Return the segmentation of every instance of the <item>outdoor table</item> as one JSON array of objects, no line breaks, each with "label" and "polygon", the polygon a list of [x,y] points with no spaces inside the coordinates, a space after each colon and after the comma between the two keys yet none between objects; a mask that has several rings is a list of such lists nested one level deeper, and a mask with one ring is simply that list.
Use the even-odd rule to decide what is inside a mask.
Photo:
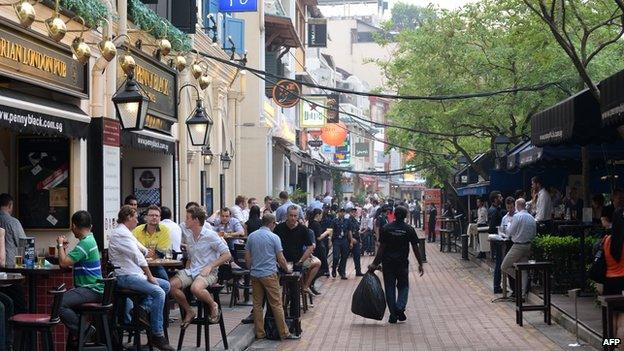
[{"label": "outdoor table", "polygon": [[[615,322],[614,320],[616,311],[624,311],[624,295],[604,295],[602,296],[598,296],[598,300],[601,305],[602,313],[603,339],[611,339],[615,338]],[[602,350],[615,350],[616,345],[604,345]]]},{"label": "outdoor table", "polygon": [[501,269],[502,262],[504,257],[512,245],[511,238],[504,238],[506,239],[498,238],[492,238],[488,237],[489,242],[492,247],[492,251],[494,251],[496,256],[495,263],[494,276],[498,275],[501,276],[502,282],[502,286],[503,296],[499,298],[493,299],[492,302],[511,301],[511,300],[507,295],[507,280],[505,274]]},{"label": "outdoor table", "polygon": [[[0,272],[17,273],[24,275],[28,278],[28,305],[29,313],[37,313],[37,288],[36,284],[39,280],[38,278],[49,278],[53,273],[70,272],[72,271],[69,269],[62,269],[57,265],[53,265],[49,266],[46,266],[42,268],[34,267],[36,268],[16,267],[0,267]],[[36,280],[35,277],[38,277]]]},{"label": "outdoor table", "polygon": [[183,261],[179,260],[159,258],[157,259],[147,259],[148,265],[150,267],[156,267],[175,268],[183,268]]},{"label": "outdoor table", "polygon": [[455,230],[455,226],[457,222],[457,220],[453,218],[440,218],[442,228],[440,230],[440,251],[444,253],[444,246],[446,243],[447,252],[451,252],[452,242],[451,244],[451,239],[454,235]]},{"label": "outdoor table", "polygon": [[578,287],[582,289],[584,288],[586,279],[585,256],[585,241],[588,230],[597,226],[593,224],[576,224],[574,225],[560,225],[559,230],[564,233],[578,234],[580,238],[579,248],[580,252],[579,259],[581,263],[580,266],[580,273],[578,279]]},{"label": "outdoor table", "polygon": [[5,278],[0,276],[0,286],[9,286],[22,281],[26,278],[21,274],[17,273],[7,273]]}]

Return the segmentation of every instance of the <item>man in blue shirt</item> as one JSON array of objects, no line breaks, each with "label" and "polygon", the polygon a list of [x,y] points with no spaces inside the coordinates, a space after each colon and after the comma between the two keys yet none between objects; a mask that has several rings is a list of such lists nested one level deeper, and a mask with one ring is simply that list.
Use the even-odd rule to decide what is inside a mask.
[{"label": "man in blue shirt", "polygon": [[323,206],[323,202],[321,200],[321,196],[316,196],[314,200],[310,203],[309,207],[311,210],[317,208],[322,210]]},{"label": "man in blue shirt", "polygon": [[296,205],[289,199],[289,194],[285,191],[279,192],[279,197],[283,204],[275,210],[276,222],[280,223],[285,221],[287,216],[288,208],[293,205],[298,207],[299,211],[299,216],[298,218],[300,222],[304,219],[304,215],[303,211],[300,206]]},{"label": "man in blue shirt", "polygon": [[276,225],[274,214],[265,214],[262,218],[262,227],[249,235],[246,245],[245,259],[250,271],[253,293],[253,313],[256,338],[261,339],[266,337],[264,326],[263,307],[263,302],[266,294],[268,303],[272,311],[281,339],[300,339],[297,336],[290,334],[286,324],[282,302],[282,295],[277,268],[277,263],[287,273],[291,272],[284,256],[280,238],[272,232]]},{"label": "man in blue shirt", "polygon": [[333,221],[332,226],[333,231],[332,234],[333,256],[332,269],[332,277],[336,278],[336,269],[338,266],[338,272],[343,280],[347,280],[346,273],[346,264],[348,257],[349,251],[353,246],[352,242],[351,221],[345,217],[345,210],[341,208],[337,212],[338,217]]}]

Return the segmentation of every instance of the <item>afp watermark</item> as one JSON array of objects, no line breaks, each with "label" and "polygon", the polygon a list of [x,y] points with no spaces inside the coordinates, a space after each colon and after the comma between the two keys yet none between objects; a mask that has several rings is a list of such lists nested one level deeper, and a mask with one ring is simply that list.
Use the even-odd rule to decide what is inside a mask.
[{"label": "afp watermark", "polygon": [[614,338],[608,339],[604,338],[602,344],[604,346],[616,346],[620,345],[622,341],[621,340],[620,338]]}]

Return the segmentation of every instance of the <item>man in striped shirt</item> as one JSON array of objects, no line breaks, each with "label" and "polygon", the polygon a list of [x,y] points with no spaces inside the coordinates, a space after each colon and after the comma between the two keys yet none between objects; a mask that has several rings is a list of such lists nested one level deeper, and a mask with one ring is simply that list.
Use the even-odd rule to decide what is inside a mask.
[{"label": "man in striped shirt", "polygon": [[[68,291],[64,295],[60,310],[60,316],[63,323],[67,326],[75,340],[78,336],[78,327],[79,319],[73,308],[87,302],[100,302],[102,298],[103,288],[100,261],[100,255],[96,241],[91,231],[92,222],[90,214],[86,211],[79,211],[74,213],[71,219],[71,231],[79,241],[73,250],[67,253],[65,248],[66,238],[62,236],[57,237],[57,246],[59,254],[59,265],[63,268],[73,267],[74,288]],[[87,341],[95,331],[92,325],[87,330]]]}]

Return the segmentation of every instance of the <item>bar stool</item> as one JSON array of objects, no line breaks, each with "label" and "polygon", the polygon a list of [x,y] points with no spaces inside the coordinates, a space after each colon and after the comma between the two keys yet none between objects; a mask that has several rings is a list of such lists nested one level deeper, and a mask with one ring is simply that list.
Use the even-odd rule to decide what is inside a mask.
[{"label": "bar stool", "polygon": [[[523,319],[522,315],[524,311],[544,311],[544,322],[549,325],[551,324],[551,290],[550,292],[551,281],[550,270],[551,272],[552,262],[535,262],[533,263],[524,262],[520,263],[514,263],[516,283],[515,281],[516,305],[516,322],[519,326],[523,326]],[[539,305],[523,305],[522,296],[523,289],[522,284],[522,271],[532,271],[530,270],[541,271],[543,275],[543,304]]]},{"label": "bar stool", "polygon": [[[9,325],[14,329],[16,337],[17,343],[15,350],[26,351],[32,349],[36,349],[37,341],[37,333],[41,333],[42,342],[44,351],[54,351],[54,344],[51,329],[60,323],[60,311],[63,295],[66,291],[65,284],[62,284],[55,289],[48,292],[54,296],[51,312],[50,314],[28,314],[30,313],[17,314],[9,319]],[[30,340],[27,344],[27,335],[34,335],[36,340]]]},{"label": "bar stool", "polygon": [[[251,288],[250,281],[250,270],[246,268],[245,251],[245,244],[234,244],[234,261],[240,268],[232,268],[231,271],[232,276],[231,291],[231,296],[229,306],[230,307],[237,305],[253,306],[251,303],[239,303],[239,293],[242,288],[244,292],[246,302],[249,300],[249,292]],[[241,284],[241,279],[244,282]]]},{"label": "bar stool", "polygon": [[[146,298],[146,294],[129,289],[120,289],[115,289],[114,294],[116,299],[114,305],[114,327],[117,334],[115,340],[116,344],[116,348],[123,346],[123,336],[124,332],[128,332],[130,339],[134,338],[134,350],[139,351],[141,350],[140,336],[143,331],[148,332],[147,327],[142,324],[139,320],[137,309],[133,309],[130,323],[126,325],[125,321],[127,300],[132,301],[134,307],[140,306],[141,301]],[[152,351],[153,348],[149,342],[149,350]]]},{"label": "bar stool", "polygon": [[[112,276],[110,276],[101,280],[104,284],[104,290],[102,300],[100,303],[85,303],[75,308],[76,311],[79,317],[79,330],[78,351],[87,350],[93,350],[91,351],[101,350],[112,351],[113,347],[110,329],[109,313],[113,310],[113,294],[116,278]],[[102,330],[100,337],[103,336],[105,344],[103,345],[98,342],[92,345],[86,345],[87,340],[84,339],[86,330],[85,329],[85,319],[90,317],[101,322]]]},{"label": "bar stool", "polygon": [[[201,345],[201,328],[203,325],[204,331],[205,350],[210,351],[209,325],[213,323],[209,323],[210,312],[210,308],[199,299],[197,299],[197,316],[192,320],[190,324],[197,325],[197,331],[196,346],[198,349]],[[221,306],[219,295],[224,286],[216,284],[207,287],[207,289],[213,297],[214,301],[218,304],[220,310]],[[224,322],[223,314],[222,312],[218,322],[223,343],[225,349],[228,349],[227,335]],[[179,351],[181,350],[186,330],[184,327],[180,331],[177,349]]]}]

